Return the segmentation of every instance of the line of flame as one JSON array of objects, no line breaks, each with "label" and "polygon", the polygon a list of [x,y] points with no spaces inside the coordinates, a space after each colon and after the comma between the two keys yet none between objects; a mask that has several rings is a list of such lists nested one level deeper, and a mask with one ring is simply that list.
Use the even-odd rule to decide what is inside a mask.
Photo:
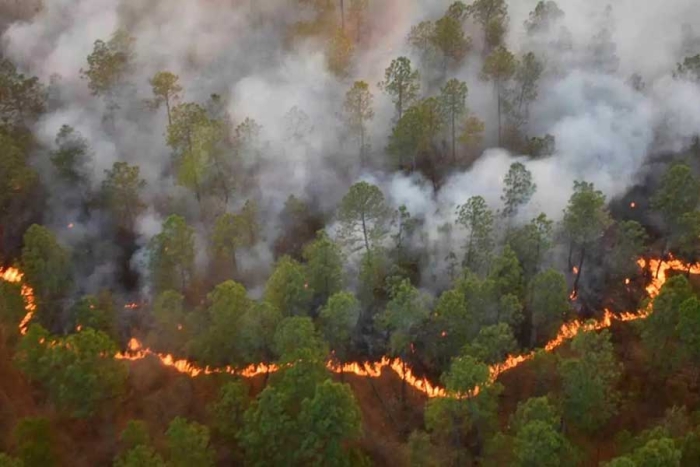
[{"label": "line of flame", "polygon": [[[230,366],[217,368],[201,367],[185,359],[178,359],[172,355],[158,353],[144,347],[135,337],[128,342],[127,350],[114,355],[116,359],[135,361],[151,356],[158,359],[162,364],[192,377],[209,374],[226,373],[249,378],[278,371],[280,367],[274,364],[261,363],[238,369]],[[391,370],[412,387],[431,398],[448,396],[446,389],[431,383],[426,379],[416,377],[411,370],[402,360],[384,357],[378,362],[371,362],[339,364],[333,361],[327,361],[327,369],[338,374],[343,373],[372,378],[379,378],[385,369]],[[602,318],[598,321],[585,322],[577,320],[563,324],[556,337],[545,345],[544,351],[551,352],[583,331],[598,330],[610,327],[614,321],[632,321],[646,318],[651,311],[648,307],[633,313],[614,314],[606,309]],[[656,297],[667,278],[667,273],[671,270],[686,270],[689,266],[673,258],[667,261],[652,259],[648,263],[649,269],[655,275],[646,289],[650,299]],[[33,290],[29,285],[22,282],[23,274],[17,269],[11,268],[4,270],[0,269],[0,279],[14,283],[22,283],[21,291],[25,301],[26,315],[19,325],[20,332],[24,335],[36,309]],[[533,358],[535,352],[525,354],[508,356],[503,362],[490,366],[490,376],[493,381],[504,373]],[[700,265],[693,265],[689,270],[691,274],[700,274]],[[643,269],[647,267],[647,261],[641,258],[637,264]],[[472,395],[479,393],[479,388],[474,389]]]},{"label": "line of flame", "polygon": [[27,284],[23,282],[23,274],[18,268],[8,268],[6,269],[0,268],[0,279],[10,283],[17,283],[21,284],[20,292],[25,304],[24,308],[26,313],[19,325],[19,330],[22,335],[26,334],[29,324],[36,310],[36,306],[33,288]]}]

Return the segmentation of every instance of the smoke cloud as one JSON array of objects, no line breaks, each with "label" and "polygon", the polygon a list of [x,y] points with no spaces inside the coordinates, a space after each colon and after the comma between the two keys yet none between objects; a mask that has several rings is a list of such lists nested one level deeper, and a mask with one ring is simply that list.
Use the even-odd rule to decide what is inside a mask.
[{"label": "smoke cloud", "polygon": [[[449,239],[438,231],[443,224],[454,221],[456,207],[474,195],[483,195],[493,209],[499,209],[503,178],[512,162],[521,160],[532,172],[539,189],[528,209],[520,214],[524,221],[543,211],[554,220],[560,219],[575,180],[590,180],[611,199],[624,193],[635,181],[651,153],[686,149],[700,128],[700,87],[670,76],[684,55],[700,53],[698,35],[683,21],[700,17],[700,4],[694,0],[648,0],[641,7],[637,0],[604,1],[600,0],[560,0],[558,4],[565,14],[549,31],[534,37],[525,34],[524,23],[537,1],[510,1],[508,46],[517,56],[532,51],[547,63],[537,99],[531,106],[527,134],[555,136],[557,152],[551,157],[535,160],[499,149],[487,149],[469,170],[452,174],[437,193],[421,175],[388,174],[379,162],[370,169],[361,169],[353,141],[348,138],[340,117],[344,95],[355,79],[368,81],[375,98],[375,115],[370,131],[372,160],[382,160],[394,112],[391,101],[376,87],[390,61],[402,54],[420,62],[405,40],[413,24],[441,17],[451,1],[407,0],[370,1],[365,38],[353,61],[351,77],[340,81],[326,69],[325,42],[314,38],[290,43],[287,33],[293,25],[311,14],[291,0],[50,0],[30,19],[11,23],[2,37],[3,52],[22,69],[50,84],[51,108],[33,130],[44,149],[34,157],[37,165],[50,174],[48,155],[60,126],[71,125],[88,141],[93,158],[89,169],[92,189],[97,189],[115,160],[138,164],[147,183],[147,210],[137,225],[142,248],[157,231],[166,213],[162,206],[175,206],[196,228],[201,245],[208,233],[192,196],[167,175],[172,154],[165,141],[167,120],[163,113],[145,110],[143,100],[152,96],[148,79],[164,68],[179,75],[184,88],[183,101],[205,102],[213,94],[221,95],[235,126],[250,117],[262,126],[258,188],[234,195],[227,210],[238,210],[248,198],[255,198],[260,207],[265,240],[241,257],[241,267],[264,279],[273,259],[270,247],[280,231],[279,215],[289,194],[306,200],[329,219],[350,185],[363,178],[378,184],[395,208],[404,203],[414,216],[423,220],[421,238],[433,252],[426,269],[440,271],[447,250],[459,250],[460,232]],[[136,62],[112,119],[103,99],[92,97],[80,73],[96,39],[107,39],[120,26],[135,36]],[[101,216],[82,222],[79,214],[64,203],[51,203],[49,222],[64,242],[75,246],[89,244],[94,253],[84,287],[87,291],[110,285],[116,252],[101,239]],[[496,147],[495,96],[492,85],[480,79],[481,57],[473,51],[462,68],[450,73],[469,85],[469,110],[486,122],[486,146]],[[642,90],[632,88],[629,79],[636,72],[646,84]],[[476,46],[483,36],[475,25],[466,24]],[[423,94],[440,92],[424,82]],[[133,263],[144,264],[143,252],[137,253]]]}]

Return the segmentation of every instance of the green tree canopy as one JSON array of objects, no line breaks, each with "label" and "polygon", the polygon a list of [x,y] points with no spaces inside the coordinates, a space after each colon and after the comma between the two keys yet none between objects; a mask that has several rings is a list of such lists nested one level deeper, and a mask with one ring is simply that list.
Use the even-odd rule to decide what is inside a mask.
[{"label": "green tree canopy", "polygon": [[28,228],[23,237],[22,264],[26,280],[34,289],[36,303],[38,308],[37,317],[41,323],[51,329],[57,325],[60,302],[69,293],[72,283],[72,268],[69,254],[58,242],[53,232],[42,226],[34,224]]},{"label": "green tree canopy", "polygon": [[303,256],[306,261],[306,272],[309,286],[313,291],[319,303],[324,304],[334,294],[340,291],[343,287],[344,283],[343,260],[342,253],[338,245],[329,238],[325,231],[319,231],[316,240],[307,245],[303,250]]},{"label": "green tree canopy", "polygon": [[465,204],[458,207],[458,223],[468,230],[468,237],[465,249],[464,266],[478,274],[485,274],[489,263],[494,241],[493,238],[493,214],[486,203],[485,199],[480,196],[474,196],[468,200]]},{"label": "green tree canopy", "polygon": [[594,433],[602,427],[613,416],[617,413],[619,397],[616,390],[616,386],[620,376],[620,366],[615,357],[609,331],[605,330],[599,333],[593,332],[586,332],[580,333],[573,339],[571,347],[575,353],[574,357],[560,360],[559,369],[562,380],[562,403],[564,416],[567,421],[585,432]]},{"label": "green tree canopy", "polygon": [[105,171],[106,177],[102,184],[102,191],[103,201],[117,225],[128,230],[133,231],[138,216],[142,213],[146,206],[142,198],[142,193],[147,183],[140,176],[140,167],[132,166],[125,162],[115,162],[111,170]]},{"label": "green tree canopy", "polygon": [[171,215],[164,221],[161,233],[152,238],[149,247],[149,266],[152,282],[156,291],[175,290],[183,293],[189,285],[194,274],[194,261],[195,257],[194,246],[194,229],[188,226],[184,218],[176,215]]},{"label": "green tree canopy", "polygon": [[212,448],[209,444],[209,432],[208,428],[195,422],[189,422],[185,419],[181,417],[177,417],[170,423],[166,433],[167,442],[169,454],[169,465],[176,467],[185,467],[198,466],[207,467],[215,465],[214,452]]},{"label": "green tree canopy", "polygon": [[313,297],[314,291],[310,286],[307,271],[301,264],[287,256],[284,256],[278,261],[274,271],[267,282],[265,290],[265,299],[272,305],[282,312],[286,316],[304,316],[309,314],[311,301]]},{"label": "green tree canopy", "polygon": [[353,252],[364,247],[366,254],[370,255],[374,249],[382,240],[386,236],[390,211],[385,201],[384,195],[378,187],[363,181],[352,185],[340,204],[337,214],[337,218],[341,225],[341,230],[338,237],[350,247]]},{"label": "green tree canopy", "polygon": [[347,359],[352,340],[360,315],[360,304],[353,294],[348,292],[338,292],[331,296],[326,305],[321,309],[320,316],[320,323],[321,331],[334,352],[334,356],[343,362]]},{"label": "green tree canopy", "polygon": [[397,112],[397,121],[401,120],[404,109],[408,108],[417,98],[420,90],[420,75],[418,71],[413,69],[410,59],[402,57],[393,60],[389,66],[385,71],[385,80],[379,83],[379,87],[391,97]]},{"label": "green tree canopy", "polygon": [[346,124],[349,131],[358,142],[359,150],[359,159],[361,163],[365,163],[368,154],[369,146],[369,142],[367,134],[367,124],[374,118],[373,101],[373,96],[367,83],[363,81],[356,81],[351,88],[346,94],[343,108]]},{"label": "green tree canopy", "polygon": [[17,365],[29,379],[40,383],[47,391],[51,400],[61,410],[72,417],[83,418],[95,415],[99,409],[108,405],[114,407],[123,393],[127,374],[123,362],[113,359],[118,350],[115,343],[104,333],[89,328],[62,338],[52,336],[38,325],[31,325],[19,345],[16,357]]}]

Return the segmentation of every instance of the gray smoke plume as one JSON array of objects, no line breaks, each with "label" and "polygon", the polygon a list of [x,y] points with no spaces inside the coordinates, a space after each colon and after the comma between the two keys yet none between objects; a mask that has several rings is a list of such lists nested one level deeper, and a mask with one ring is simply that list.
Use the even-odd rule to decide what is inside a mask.
[{"label": "gray smoke plume", "polygon": [[[52,108],[33,130],[45,149],[36,155],[36,164],[49,174],[47,155],[62,124],[72,125],[88,142],[93,156],[89,169],[92,189],[98,189],[107,168],[120,159],[140,166],[147,183],[148,209],[138,224],[141,247],[157,232],[165,214],[164,205],[174,206],[195,225],[201,246],[208,233],[192,195],[166,175],[172,153],[165,143],[166,119],[163,113],[146,110],[142,100],[151,97],[148,79],[163,68],[179,75],[184,88],[183,101],[206,102],[213,93],[222,96],[234,125],[253,117],[262,127],[262,167],[256,190],[234,196],[227,209],[236,211],[248,197],[255,197],[261,210],[264,241],[241,256],[241,267],[263,281],[272,263],[271,245],[282,227],[278,216],[289,194],[312,202],[318,211],[329,217],[351,184],[363,178],[378,183],[394,206],[405,204],[414,216],[424,220],[421,238],[434,253],[424,268],[440,272],[446,252],[461,249],[458,229],[448,239],[439,228],[454,221],[456,207],[474,195],[483,195],[494,210],[499,208],[503,177],[512,161],[521,160],[533,173],[539,190],[521,217],[525,220],[542,211],[559,220],[575,180],[591,181],[611,198],[624,193],[635,180],[651,152],[684,150],[700,128],[700,87],[670,76],[684,55],[700,53],[699,37],[683,22],[700,16],[700,4],[692,0],[622,0],[612,3],[600,0],[562,0],[557,3],[565,14],[547,32],[528,36],[523,25],[537,1],[510,1],[508,46],[517,56],[533,50],[547,64],[537,99],[531,107],[526,133],[556,137],[556,154],[537,161],[495,148],[486,150],[470,170],[452,174],[438,193],[419,175],[389,174],[379,169],[361,170],[355,145],[348,137],[340,115],[344,95],[355,79],[368,81],[375,96],[375,117],[371,126],[372,159],[382,160],[394,112],[391,101],[376,87],[390,61],[403,54],[420,63],[405,41],[411,27],[421,21],[439,19],[451,2],[446,0],[371,0],[363,45],[355,56],[350,77],[340,81],[326,69],[325,42],[314,38],[290,44],[286,31],[311,14],[292,0],[50,0],[32,18],[11,23],[2,37],[3,52],[25,71],[51,83]],[[136,37],[134,66],[128,89],[122,90],[120,104],[110,120],[104,100],[91,96],[80,73],[96,39],[107,39],[120,26]],[[453,76],[469,84],[469,110],[487,122],[487,146],[496,147],[495,95],[492,84],[480,80],[481,58],[475,50]],[[63,241],[74,246],[92,242],[91,248],[100,250],[99,215],[82,225],[76,213],[62,203],[52,203],[48,219]],[[86,286],[89,291],[109,284],[115,252],[103,247]],[[466,25],[477,47],[483,34],[474,24]],[[639,91],[630,85],[630,77],[637,73],[646,85]],[[199,265],[206,265],[206,249],[202,245]],[[438,92],[424,82],[425,93]],[[143,250],[133,262],[144,263]]]}]

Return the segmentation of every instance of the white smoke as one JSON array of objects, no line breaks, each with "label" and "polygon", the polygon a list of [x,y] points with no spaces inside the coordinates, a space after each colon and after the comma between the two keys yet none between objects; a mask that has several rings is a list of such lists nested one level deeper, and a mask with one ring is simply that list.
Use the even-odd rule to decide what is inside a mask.
[{"label": "white smoke", "polygon": [[[531,106],[528,134],[540,136],[549,133],[556,137],[557,151],[552,158],[532,160],[489,148],[469,171],[452,174],[438,193],[420,176],[360,172],[356,147],[345,137],[340,115],[344,94],[356,78],[368,81],[375,96],[375,117],[371,127],[372,158],[382,159],[394,112],[391,101],[376,88],[390,60],[402,54],[414,57],[405,40],[412,26],[423,20],[434,20],[443,14],[451,1],[407,0],[370,1],[366,36],[354,61],[352,77],[340,82],[325,69],[325,43],[315,38],[291,44],[287,34],[292,24],[309,15],[292,1],[168,0],[50,0],[31,20],[13,23],[3,35],[3,52],[27,72],[47,82],[54,74],[62,77],[55,86],[60,103],[37,124],[35,134],[44,148],[51,148],[58,129],[65,123],[76,128],[89,142],[95,158],[91,170],[94,188],[100,185],[106,171],[117,159],[139,164],[147,181],[149,210],[140,222],[141,245],[145,245],[167,213],[160,209],[165,198],[193,223],[198,223],[197,207],[185,191],[174,187],[174,181],[164,176],[171,159],[165,140],[166,123],[163,112],[146,111],[141,100],[150,97],[149,77],[166,68],[181,76],[185,101],[205,102],[214,92],[223,96],[235,124],[251,117],[262,125],[265,144],[262,172],[255,195],[262,209],[266,242],[242,258],[244,267],[268,269],[272,257],[269,246],[279,231],[278,215],[290,194],[313,201],[322,212],[330,215],[350,185],[361,178],[378,182],[395,207],[405,203],[414,216],[424,220],[424,238],[433,244],[444,240],[437,228],[453,220],[456,207],[472,196],[483,195],[494,209],[499,209],[503,177],[512,161],[522,160],[532,172],[539,189],[523,218],[543,212],[557,220],[565,206],[575,180],[589,180],[611,198],[626,192],[652,150],[683,150],[700,127],[700,91],[696,85],[673,79],[669,76],[687,47],[680,24],[689,19],[700,17],[700,3],[688,0],[618,0],[606,14],[607,0],[562,0],[557,3],[566,15],[547,38],[527,38],[523,24],[537,0],[509,1],[509,48],[518,54],[534,50],[550,67],[540,86],[538,100]],[[126,27],[136,39],[136,63],[130,78],[129,100],[117,111],[113,127],[104,122],[105,106],[101,99],[91,96],[80,73],[96,39],[107,40],[118,27]],[[488,146],[495,146],[495,103],[491,85],[478,78],[482,60],[476,50],[453,75],[469,84],[469,110],[486,121]],[[589,41],[605,27],[610,31],[610,57],[617,71],[591,69]],[[310,129],[302,143],[289,141],[286,116],[294,106],[308,116]],[[632,73],[640,73],[647,85],[643,92],[634,91],[626,82]],[[467,25],[476,45],[482,33],[473,25]],[[62,224],[69,213],[57,212],[52,217]],[[240,207],[246,199],[238,197],[229,208]],[[46,150],[36,163],[46,165]],[[206,230],[198,228],[201,243]]]}]

